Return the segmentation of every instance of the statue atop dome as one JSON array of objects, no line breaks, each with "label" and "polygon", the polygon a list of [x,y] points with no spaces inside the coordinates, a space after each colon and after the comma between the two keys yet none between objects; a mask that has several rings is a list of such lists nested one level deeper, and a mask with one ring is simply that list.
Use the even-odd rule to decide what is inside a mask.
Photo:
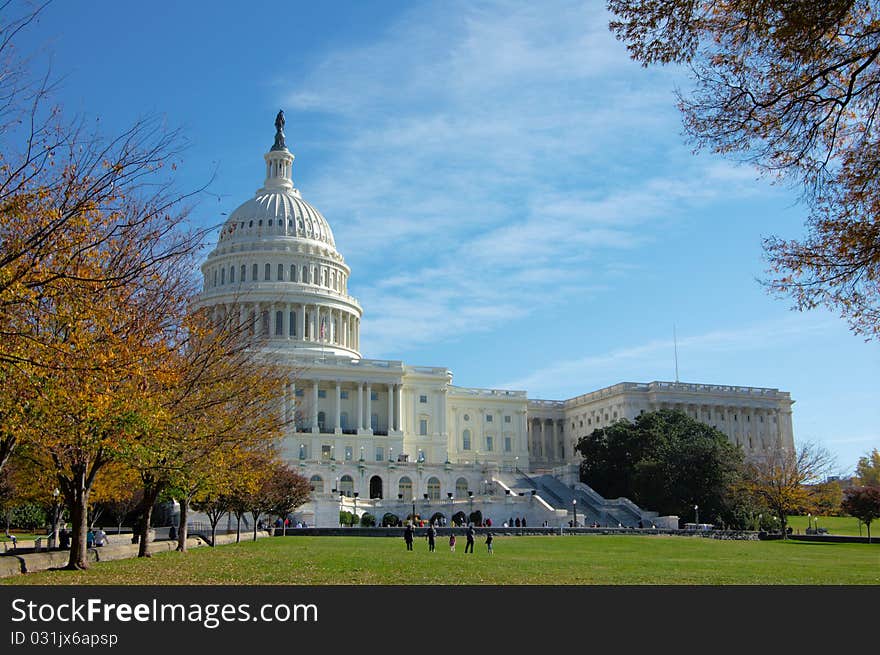
[{"label": "statue atop dome", "polygon": [[279,110],[275,120],[276,134],[274,144],[271,150],[286,150],[285,137],[283,130],[285,123],[284,113],[283,110]]}]

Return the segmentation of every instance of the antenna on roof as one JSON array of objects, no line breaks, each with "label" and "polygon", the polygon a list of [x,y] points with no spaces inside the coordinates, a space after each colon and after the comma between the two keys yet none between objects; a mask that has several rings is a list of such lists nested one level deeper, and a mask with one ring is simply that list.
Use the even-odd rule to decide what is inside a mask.
[{"label": "antenna on roof", "polygon": [[677,355],[677,340],[675,324],[673,324],[674,349],[675,374],[675,382],[678,383],[679,381],[678,356]]}]

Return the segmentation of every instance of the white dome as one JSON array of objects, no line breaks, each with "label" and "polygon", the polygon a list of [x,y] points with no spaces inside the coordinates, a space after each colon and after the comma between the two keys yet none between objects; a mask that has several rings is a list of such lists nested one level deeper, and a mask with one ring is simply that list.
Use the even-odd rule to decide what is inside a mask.
[{"label": "white dome", "polygon": [[263,188],[259,190],[254,198],[250,199],[234,210],[221,231],[220,240],[233,239],[237,236],[248,235],[258,232],[265,235],[269,234],[301,239],[308,239],[324,243],[335,249],[335,243],[332,231],[327,221],[319,211],[300,197],[297,190],[271,190]]}]

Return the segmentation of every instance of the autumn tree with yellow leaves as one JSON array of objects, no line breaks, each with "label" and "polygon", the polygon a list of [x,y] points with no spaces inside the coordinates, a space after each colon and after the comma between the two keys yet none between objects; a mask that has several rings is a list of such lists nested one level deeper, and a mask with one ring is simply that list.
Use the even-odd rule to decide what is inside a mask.
[{"label": "autumn tree with yellow leaves", "polygon": [[871,340],[880,336],[880,163],[880,131],[876,120],[880,99],[880,5],[874,0],[608,0],[612,32],[625,43],[633,59],[645,65],[678,63],[689,67],[694,88],[678,94],[685,130],[695,146],[748,160],[762,171],[800,186],[807,210],[806,235],[800,240],[772,236],[764,240],[770,279],[765,283],[772,292],[791,297],[800,311],[823,305],[845,317],[853,331]]}]

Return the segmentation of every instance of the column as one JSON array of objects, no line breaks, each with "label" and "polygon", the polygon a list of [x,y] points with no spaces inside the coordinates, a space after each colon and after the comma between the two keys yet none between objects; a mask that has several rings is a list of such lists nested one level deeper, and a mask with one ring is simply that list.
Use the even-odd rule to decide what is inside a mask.
[{"label": "column", "polygon": [[313,383],[313,397],[312,420],[312,433],[314,434],[319,432],[318,419],[318,390],[318,382],[316,379]]},{"label": "column", "polygon": [[296,424],[296,386],[295,382],[290,382],[289,386],[290,388],[290,396],[289,419],[293,424],[293,428],[295,433],[297,427]]},{"label": "column", "polygon": [[358,421],[357,423],[359,432],[364,430],[363,417],[363,383],[359,381],[358,386]]},{"label": "column", "polygon": [[371,389],[371,383],[367,383],[366,388],[366,411],[365,424],[367,429],[372,433],[372,425],[371,416],[372,418],[371,405],[372,400],[371,397],[372,394]]},{"label": "column", "polygon": [[394,428],[394,409],[393,405],[394,397],[394,393],[393,391],[394,385],[388,383],[387,388],[388,392],[388,396],[387,429],[390,435]]},{"label": "column", "polygon": [[338,434],[341,433],[341,384],[337,379],[335,387],[336,391],[335,406],[335,415],[334,432]]},{"label": "column", "polygon": [[290,303],[286,303],[282,305],[282,310],[283,314],[282,319],[282,338],[288,340],[289,340],[290,336],[290,319],[291,307]]},{"label": "column", "polygon": [[301,340],[305,340],[305,316],[306,306],[300,303],[298,313],[298,319],[299,327],[297,337]]},{"label": "column", "polygon": [[446,418],[447,420],[446,411],[446,397],[447,389],[444,387],[438,391],[438,403],[439,407],[438,418],[438,432],[442,435],[446,433]]},{"label": "column", "polygon": [[403,430],[403,402],[402,383],[395,386],[396,404],[396,428],[399,432]]}]

